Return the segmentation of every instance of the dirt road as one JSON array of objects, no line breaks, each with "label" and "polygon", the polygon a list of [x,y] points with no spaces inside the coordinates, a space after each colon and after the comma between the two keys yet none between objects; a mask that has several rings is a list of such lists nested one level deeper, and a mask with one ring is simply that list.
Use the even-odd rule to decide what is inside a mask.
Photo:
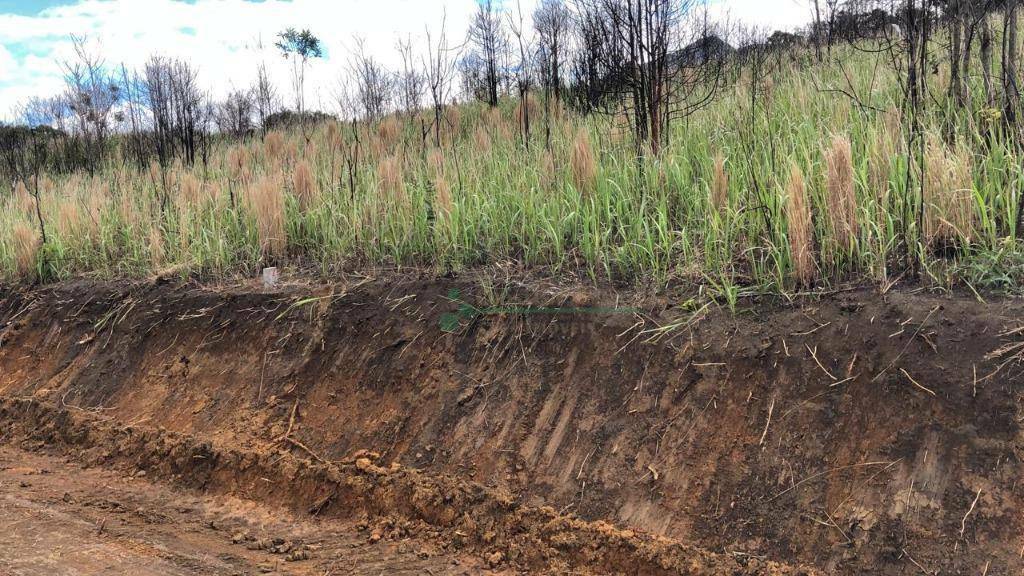
[{"label": "dirt road", "polygon": [[370,529],[350,524],[297,517],[238,499],[195,496],[135,477],[130,471],[90,468],[56,457],[0,446],[0,571],[4,576],[67,575],[79,576],[125,574],[145,576],[276,574],[367,574],[476,574],[487,571],[475,559],[443,553],[429,542],[410,540],[370,542],[375,538]]}]

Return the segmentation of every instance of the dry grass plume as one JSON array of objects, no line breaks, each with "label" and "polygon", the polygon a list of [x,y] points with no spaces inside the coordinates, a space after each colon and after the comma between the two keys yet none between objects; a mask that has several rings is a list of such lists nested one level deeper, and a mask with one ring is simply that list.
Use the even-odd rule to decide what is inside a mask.
[{"label": "dry grass plume", "polygon": [[34,218],[36,202],[34,196],[30,193],[25,185],[23,181],[18,181],[14,190],[14,200],[15,206],[19,213],[28,218]]},{"label": "dry grass plume", "polygon": [[227,169],[230,179],[237,182],[247,182],[249,174],[249,154],[246,147],[239,145],[231,148],[227,155]]},{"label": "dry grass plume", "polygon": [[378,126],[378,137],[385,148],[392,148],[396,146],[398,142],[400,134],[400,125],[398,119],[393,116],[388,116],[381,121]]},{"label": "dry grass plume", "polygon": [[393,203],[394,206],[403,207],[408,204],[405,186],[402,161],[399,157],[393,155],[382,158],[378,163],[377,172],[379,189],[383,197]]},{"label": "dry grass plume", "polygon": [[830,223],[838,245],[848,253],[853,248],[858,232],[854,178],[851,144],[848,138],[836,135],[832,140],[830,148],[826,152],[826,185],[827,193],[826,204]]},{"label": "dry grass plume", "polygon": [[492,145],[492,140],[490,135],[486,129],[482,126],[478,126],[473,134],[473,141],[476,152],[480,154],[485,155],[491,151]]},{"label": "dry grass plume", "polygon": [[925,203],[923,228],[926,243],[933,247],[957,241],[969,242],[976,236],[977,218],[975,206],[972,171],[972,161],[969,151],[963,148],[950,149],[943,145],[938,138],[933,138],[928,141],[925,156],[924,198]]},{"label": "dry grass plume", "polygon": [[802,172],[798,166],[793,165],[787,187],[786,210],[788,225],[788,238],[794,277],[799,285],[808,285],[812,283],[815,275],[815,264],[812,246],[813,234],[810,209],[808,201],[805,180]]},{"label": "dry grass plume", "polygon": [[267,158],[271,160],[277,160],[281,159],[285,151],[285,141],[283,136],[280,132],[272,131],[266,134],[264,138],[264,151]]},{"label": "dry grass plume", "polygon": [[148,236],[148,245],[150,260],[154,267],[158,269],[164,265],[165,261],[165,253],[163,235],[159,227],[154,225],[150,229]]},{"label": "dry grass plume", "polygon": [[729,180],[728,175],[725,169],[725,156],[720,152],[715,155],[711,187],[711,202],[714,209],[721,214],[725,210],[728,205],[728,190]]},{"label": "dry grass plume", "polygon": [[286,251],[287,243],[285,224],[284,197],[282,188],[273,178],[265,177],[246,188],[246,203],[255,221],[261,248],[264,254],[276,257],[283,257]]},{"label": "dry grass plume", "polygon": [[320,195],[320,190],[314,174],[307,161],[300,159],[295,168],[292,177],[293,190],[299,203],[300,209],[305,210],[315,204]]},{"label": "dry grass plume", "polygon": [[13,227],[11,235],[14,254],[14,260],[17,272],[20,276],[27,277],[34,276],[38,254],[40,247],[40,236],[35,228],[24,222],[16,222]]},{"label": "dry grass plume", "polygon": [[185,173],[180,177],[179,192],[179,202],[188,206],[196,206],[200,203],[202,186],[198,179],[191,173]]},{"label": "dry grass plume", "polygon": [[582,194],[588,194],[594,191],[597,181],[597,164],[589,133],[582,128],[577,131],[573,141],[570,159],[570,168],[576,189]]}]

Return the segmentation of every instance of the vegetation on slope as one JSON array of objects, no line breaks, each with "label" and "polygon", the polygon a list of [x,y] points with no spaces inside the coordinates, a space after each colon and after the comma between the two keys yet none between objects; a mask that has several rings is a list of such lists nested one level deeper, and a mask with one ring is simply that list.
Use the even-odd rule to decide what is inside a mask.
[{"label": "vegetation on slope", "polygon": [[[205,164],[138,167],[112,157],[94,174],[42,175],[38,205],[23,182],[0,205],[0,271],[6,280],[63,278],[84,273],[116,278],[169,271],[204,276],[251,274],[266,265],[300,266],[330,272],[375,265],[426,266],[445,271],[509,260],[525,266],[584,270],[595,278],[666,283],[698,283],[730,301],[742,292],[785,292],[857,280],[887,284],[906,276],[937,286],[1016,290],[1024,279],[1024,245],[1021,240],[1022,181],[1019,136],[986,99],[981,77],[967,76],[968,103],[955,105],[948,98],[949,63],[937,57],[927,80],[929,105],[920,111],[920,143],[912,138],[902,74],[877,50],[878,40],[833,47],[831,57],[819,62],[808,46],[773,52],[756,74],[750,66],[731,67],[715,100],[673,125],[662,150],[639,157],[626,115],[583,115],[539,97],[503,99],[495,109],[478,102],[447,107],[439,148],[423,129],[434,111],[399,112],[374,122],[326,122],[215,143]],[[524,102],[534,127],[526,137],[522,125]],[[48,226],[46,243],[40,238],[37,209]]]}]

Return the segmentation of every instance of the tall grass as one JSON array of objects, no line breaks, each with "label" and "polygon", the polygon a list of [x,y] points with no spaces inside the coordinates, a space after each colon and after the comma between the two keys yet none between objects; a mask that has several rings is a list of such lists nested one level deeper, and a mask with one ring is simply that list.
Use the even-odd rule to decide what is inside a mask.
[{"label": "tall grass", "polygon": [[728,204],[728,188],[729,182],[728,175],[725,168],[725,157],[720,151],[714,156],[713,175],[711,187],[711,202],[712,206],[718,213],[722,213],[726,208]]},{"label": "tall grass", "polygon": [[570,162],[570,168],[574,184],[578,192],[585,195],[593,191],[596,185],[597,177],[597,162],[594,156],[593,146],[587,131],[581,128],[577,131],[573,141]]},{"label": "tall grass", "polygon": [[40,238],[39,234],[32,228],[24,222],[18,222],[14,226],[11,232],[11,241],[13,249],[13,255],[15,270],[18,274],[25,275],[32,273],[36,262],[36,255]]},{"label": "tall grass", "polygon": [[[439,148],[420,131],[433,121],[433,114],[391,116],[370,126],[326,123],[306,133],[273,131],[260,138],[217,144],[207,165],[134,168],[115,160],[94,175],[49,176],[40,191],[40,208],[48,225],[48,246],[40,245],[34,198],[22,182],[0,193],[0,275],[7,281],[37,278],[45,261],[49,275],[141,276],[172,267],[195,275],[251,274],[267,263],[313,267],[324,272],[373,264],[431,266],[446,270],[510,260],[532,267],[582,268],[594,277],[666,282],[715,282],[731,293],[735,284],[773,292],[853,280],[886,280],[915,262],[947,281],[1015,288],[1024,280],[1024,253],[1017,224],[1022,186],[1021,158],[1012,140],[992,121],[981,97],[951,119],[936,105],[922,118],[928,135],[923,174],[905,144],[907,132],[898,111],[903,98],[896,77],[867,52],[845,48],[842,65],[812,64],[809,54],[798,54],[755,88],[763,97],[751,111],[752,77],[741,73],[710,106],[675,124],[661,156],[637,162],[626,122],[620,117],[579,117],[564,109],[546,116],[537,100],[503,102],[497,110],[473,103],[445,109]],[[870,106],[859,106],[819,87],[851,82],[856,93],[870,94]],[[530,113],[530,143],[523,142],[523,110]]]},{"label": "tall grass", "polygon": [[794,278],[800,285],[810,285],[816,274],[813,251],[813,235],[810,210],[808,202],[805,180],[803,174],[798,166],[792,165],[789,180],[786,191],[786,204],[787,234]]},{"label": "tall grass", "polygon": [[950,148],[943,145],[935,138],[931,138],[927,145],[925,154],[924,199],[925,203],[924,236],[928,246],[945,245],[960,241],[968,243],[976,236],[977,220],[973,183],[971,154],[962,145]]},{"label": "tall grass", "polygon": [[285,200],[282,187],[272,176],[265,176],[246,189],[246,205],[255,224],[260,249],[267,257],[280,258],[284,256],[287,246],[287,237],[285,229]]},{"label": "tall grass", "polygon": [[850,140],[842,136],[835,136],[832,141],[830,149],[826,153],[826,185],[828,214],[835,240],[839,248],[848,253],[852,251],[858,233],[857,210],[855,194],[852,153]]}]

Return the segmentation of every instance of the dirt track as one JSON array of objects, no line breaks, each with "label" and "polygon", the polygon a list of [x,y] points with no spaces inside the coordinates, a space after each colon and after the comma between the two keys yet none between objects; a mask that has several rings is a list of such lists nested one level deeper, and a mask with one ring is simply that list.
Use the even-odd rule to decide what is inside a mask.
[{"label": "dirt track", "polygon": [[[364,545],[376,529],[382,543],[410,540],[414,560],[421,546],[435,545],[437,566],[533,572],[671,574],[910,573],[1019,574],[1023,568],[1024,490],[1021,365],[1013,357],[1024,306],[1008,299],[981,304],[971,299],[914,293],[854,291],[793,304],[761,301],[737,314],[597,291],[510,291],[513,309],[491,307],[492,294],[464,283],[409,280],[285,289],[268,295],[246,287],[210,290],[161,285],[72,284],[30,293],[11,292],[0,301],[0,416],[8,443],[127,473],[141,468],[150,479],[189,490],[188,496],[257,503],[302,522],[332,522],[331,541],[361,543],[368,563],[391,560],[385,547]],[[321,550],[316,559],[288,564],[289,570],[331,561]]]},{"label": "dirt track", "polygon": [[220,497],[206,497],[183,492],[136,476],[138,471],[81,467],[76,461],[4,447],[0,449],[0,533],[5,534],[0,551],[0,574],[26,576],[122,574],[164,576],[252,574],[418,574],[460,574],[493,573],[472,557],[442,552],[430,541],[413,538],[373,541],[371,530],[354,524],[299,517],[249,501]]}]

